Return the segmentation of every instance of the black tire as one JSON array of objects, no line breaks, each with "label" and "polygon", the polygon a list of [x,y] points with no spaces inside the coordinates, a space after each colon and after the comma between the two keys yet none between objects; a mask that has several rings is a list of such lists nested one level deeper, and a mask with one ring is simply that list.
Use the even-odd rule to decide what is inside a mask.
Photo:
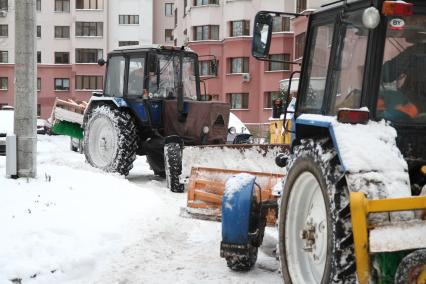
[{"label": "black tire", "polygon": [[182,156],[180,146],[178,143],[168,143],[164,147],[165,171],[167,186],[172,192],[177,192],[179,193],[184,192],[184,185],[180,183],[179,178],[182,172]]},{"label": "black tire", "polygon": [[255,264],[257,260],[258,251],[258,247],[253,246],[249,244],[248,256],[238,255],[228,256],[225,258],[227,262],[227,266],[231,269],[235,271],[249,271]]},{"label": "black tire", "polygon": [[[352,231],[349,203],[349,192],[347,187],[346,180],[339,163],[339,159],[330,140],[316,141],[308,140],[295,148],[293,159],[289,164],[280,207],[279,226],[279,239],[281,264],[283,279],[286,284],[294,283],[299,284],[293,281],[292,277],[289,270],[288,257],[288,249],[285,242],[286,217],[292,218],[292,214],[298,214],[295,212],[288,212],[290,198],[296,181],[301,174],[308,172],[314,176],[320,187],[324,201],[326,218],[327,222],[325,267],[322,275],[322,279],[318,279],[318,283],[326,284],[331,283],[356,283],[356,272]],[[300,238],[300,232],[294,232],[293,239]],[[299,267],[299,263],[292,263],[291,265]]]},{"label": "black tire", "polygon": [[417,250],[405,256],[398,266],[395,276],[394,283],[397,284],[403,283],[410,284],[414,284],[421,283],[417,281],[420,274],[426,270],[426,249],[420,249],[422,250]]},{"label": "black tire", "polygon": [[[101,169],[107,172],[116,172],[126,176],[133,167],[133,163],[136,157],[137,143],[138,136],[134,120],[127,111],[118,109],[107,105],[103,105],[96,108],[91,111],[89,118],[84,130],[84,153],[87,161],[93,166]],[[96,155],[101,148],[100,143],[95,143],[99,137],[96,137],[99,130],[94,129],[94,125],[100,125],[95,122],[100,120],[110,123],[110,128],[115,139],[112,139],[112,153],[104,163],[99,163],[100,160]]]},{"label": "black tire", "polygon": [[78,152],[78,147],[74,146],[73,139],[71,136],[70,141],[70,150],[74,152]]},{"label": "black tire", "polygon": [[249,134],[240,134],[238,135],[237,135],[233,141],[233,144],[250,144],[250,138],[253,136]]}]

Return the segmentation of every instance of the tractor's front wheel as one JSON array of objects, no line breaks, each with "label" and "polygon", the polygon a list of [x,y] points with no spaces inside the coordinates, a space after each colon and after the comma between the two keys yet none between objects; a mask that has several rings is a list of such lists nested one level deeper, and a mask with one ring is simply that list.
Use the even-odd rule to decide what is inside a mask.
[{"label": "tractor's front wheel", "polygon": [[182,156],[180,146],[178,143],[169,143],[164,146],[165,173],[166,177],[167,187],[173,192],[184,192],[184,185],[180,183],[179,178],[182,172]]},{"label": "tractor's front wheel", "polygon": [[123,175],[127,175],[133,166],[133,162],[136,158],[137,142],[137,132],[135,124],[132,117],[125,110],[121,110],[105,105],[96,108],[90,113],[90,117],[85,127],[84,134],[84,153],[87,161],[93,166],[108,172],[117,172]]},{"label": "tractor's front wheel", "polygon": [[417,250],[405,256],[401,262],[398,266],[396,273],[394,282],[395,284],[402,283],[407,283],[411,284],[412,283],[416,284],[421,283],[426,283],[426,249],[420,249],[422,250]]},{"label": "tractor's front wheel", "polygon": [[284,283],[355,283],[355,264],[348,197],[348,192],[344,175],[339,168],[338,158],[332,146],[327,149],[326,142],[319,142],[309,141],[299,146],[295,151],[295,159],[291,162],[284,187],[280,211],[279,225],[280,255]]}]

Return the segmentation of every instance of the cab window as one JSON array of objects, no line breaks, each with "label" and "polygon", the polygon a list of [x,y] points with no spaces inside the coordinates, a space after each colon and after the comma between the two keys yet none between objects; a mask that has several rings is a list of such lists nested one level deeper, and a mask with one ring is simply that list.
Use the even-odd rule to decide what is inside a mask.
[{"label": "cab window", "polygon": [[332,93],[333,100],[331,112],[332,114],[336,114],[340,108],[360,108],[361,96],[364,73],[364,69],[366,58],[368,35],[368,29],[363,26],[362,21],[362,11],[345,16],[343,20],[344,26],[342,31],[343,35],[340,48],[341,52],[337,54],[335,68],[333,68]]},{"label": "cab window", "polygon": [[145,66],[145,58],[141,56],[137,56],[139,57],[131,57],[129,61],[129,67],[128,86],[128,90],[127,95],[130,96],[142,96],[144,91],[144,84],[145,72],[144,74]]},{"label": "cab window", "polygon": [[125,64],[125,58],[122,56],[113,56],[108,60],[107,73],[107,77],[106,81],[105,92],[104,91],[105,96],[118,97],[122,97],[123,95],[124,86]]},{"label": "cab window", "polygon": [[306,95],[301,98],[300,108],[302,112],[319,113],[321,112],[325,90],[326,80],[330,58],[331,46],[334,28],[334,23],[325,23],[327,24],[320,25],[314,28],[312,32],[312,40],[310,48],[310,56],[308,66],[307,75],[308,81],[304,91]]}]

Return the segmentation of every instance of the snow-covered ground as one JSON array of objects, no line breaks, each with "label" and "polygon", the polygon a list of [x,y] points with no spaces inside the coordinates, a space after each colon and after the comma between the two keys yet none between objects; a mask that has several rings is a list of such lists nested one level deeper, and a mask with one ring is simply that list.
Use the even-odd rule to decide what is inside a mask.
[{"label": "snow-covered ground", "polygon": [[268,229],[256,267],[248,273],[231,272],[226,266],[225,260],[219,257],[219,248],[221,237],[220,223],[180,217],[181,208],[186,205],[186,194],[171,193],[166,187],[164,181],[155,177],[143,157],[137,158],[134,168],[127,179],[120,176],[101,172],[85,163],[84,155],[69,151],[69,138],[57,136],[38,136],[38,178],[33,180],[22,179],[14,180],[5,178],[5,157],[0,157],[0,283],[10,283],[14,279],[21,279],[23,283],[281,283],[281,277],[277,271],[279,264],[272,254],[275,244],[273,237],[276,233],[275,229]]}]

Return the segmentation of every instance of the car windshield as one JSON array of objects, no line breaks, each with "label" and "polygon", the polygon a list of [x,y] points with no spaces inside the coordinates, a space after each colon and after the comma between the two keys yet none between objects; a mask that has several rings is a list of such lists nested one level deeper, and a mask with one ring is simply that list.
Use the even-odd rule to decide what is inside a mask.
[{"label": "car windshield", "polygon": [[[180,68],[179,67],[180,62],[178,54],[173,53],[171,54],[161,54],[157,55],[158,61],[158,65],[157,74],[153,73],[149,75],[150,88],[149,86],[150,97],[155,98],[177,98],[177,92]],[[182,62],[182,75],[183,95],[185,99],[192,100],[196,100],[197,98],[196,78],[195,69],[195,58],[192,56],[184,56]]]},{"label": "car windshield", "polygon": [[426,14],[415,14],[415,15],[403,18],[395,17],[388,20],[384,57],[381,80],[381,84],[377,106],[377,116],[394,122],[407,123],[426,123]]}]

